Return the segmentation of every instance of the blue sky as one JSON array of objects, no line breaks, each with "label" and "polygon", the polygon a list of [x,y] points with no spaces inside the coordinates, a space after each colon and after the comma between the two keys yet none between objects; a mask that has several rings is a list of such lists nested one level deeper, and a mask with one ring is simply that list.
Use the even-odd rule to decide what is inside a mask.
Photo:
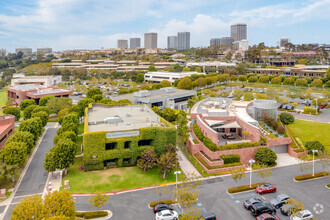
[{"label": "blue sky", "polygon": [[12,53],[16,47],[32,47],[35,51],[36,47],[51,47],[57,50],[84,48],[88,49],[111,48],[116,47],[116,39],[128,39],[132,37],[142,37],[143,43],[143,33],[151,31],[158,32],[158,47],[166,47],[166,36],[174,35],[179,31],[191,31],[191,47],[208,46],[210,38],[228,36],[230,35],[230,25],[234,23],[248,23],[248,39],[251,45],[263,42],[267,45],[276,45],[281,37],[289,37],[293,43],[330,43],[330,0],[0,0],[0,48],[5,48]]}]

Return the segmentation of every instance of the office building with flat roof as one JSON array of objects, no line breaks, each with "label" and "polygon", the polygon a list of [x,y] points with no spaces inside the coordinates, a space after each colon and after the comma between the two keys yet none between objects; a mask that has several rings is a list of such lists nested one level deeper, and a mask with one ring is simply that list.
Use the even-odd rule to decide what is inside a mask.
[{"label": "office building with flat roof", "polygon": [[25,74],[21,74],[23,75],[18,75],[14,78],[11,81],[11,85],[14,86],[29,84],[36,84],[46,86],[54,86],[61,82],[62,82],[62,76],[58,75],[59,76],[25,76]]},{"label": "office building with flat roof", "polygon": [[128,49],[128,40],[120,39],[118,39],[117,42],[117,48],[124,49]]},{"label": "office building with flat roof", "polygon": [[210,40],[210,44],[211,48],[213,46],[220,46],[221,45],[220,41],[221,43],[221,38],[211,38]]},{"label": "office building with flat roof", "polygon": [[178,49],[178,37],[176,36],[168,36],[167,39],[167,48],[170,49]]},{"label": "office building with flat roof", "polygon": [[0,116],[0,150],[2,149],[9,137],[13,134],[14,134],[15,128],[15,116],[11,115],[3,115],[5,116]]},{"label": "office building with flat roof", "polygon": [[235,25],[231,25],[231,37],[235,38],[234,39],[234,41],[240,41],[244,39],[247,39],[247,24],[233,24]]},{"label": "office building with flat roof", "polygon": [[144,36],[144,48],[149,49],[153,49],[157,48],[157,33],[153,32],[149,32],[151,33],[145,33]]},{"label": "office building with flat roof", "polygon": [[249,49],[249,44],[247,40],[242,40],[240,41],[236,41],[232,44],[234,44],[234,49],[236,50],[240,50],[245,51]]},{"label": "office building with flat roof", "polygon": [[32,48],[16,48],[15,51],[16,55],[18,52],[22,52],[24,56],[28,56],[32,55]]},{"label": "office building with flat roof", "polygon": [[194,74],[203,74],[205,73],[191,72],[174,72],[160,71],[158,72],[149,72],[144,75],[144,80],[146,81],[150,81],[154,83],[160,83],[161,81],[166,80],[172,83],[173,84],[175,80],[184,78],[185,77],[189,77]]},{"label": "office building with flat roof", "polygon": [[190,49],[190,32],[178,32],[178,50],[181,50]]},{"label": "office building with flat roof", "polygon": [[220,40],[220,45],[223,46],[229,46],[233,44],[234,40],[234,38],[232,37],[221,37]]},{"label": "office building with flat roof", "polygon": [[38,55],[47,54],[51,54],[52,52],[52,48],[37,48],[37,53]]},{"label": "office building with flat roof", "polygon": [[152,147],[158,155],[165,152],[165,146],[171,144],[175,146],[176,142],[176,131],[175,127],[161,118],[149,107],[144,104],[133,105],[115,106],[96,104],[92,104],[85,110],[85,128],[83,146],[84,151],[83,160],[85,170],[90,170],[103,169],[110,166],[132,166],[136,165],[137,160],[141,153],[146,149]]},{"label": "office building with flat roof", "polygon": [[134,49],[142,47],[141,46],[141,38],[130,38],[130,49]]},{"label": "office building with flat roof", "polygon": [[170,108],[174,109],[183,110],[187,108],[187,100],[191,98],[196,95],[196,91],[192,90],[184,90],[178,89],[171,87],[167,87],[157,90],[142,90],[132,93],[125,94],[119,95],[111,95],[109,99],[117,101],[123,99],[128,99],[134,104],[142,103],[146,104],[151,107],[157,106],[159,109]]}]

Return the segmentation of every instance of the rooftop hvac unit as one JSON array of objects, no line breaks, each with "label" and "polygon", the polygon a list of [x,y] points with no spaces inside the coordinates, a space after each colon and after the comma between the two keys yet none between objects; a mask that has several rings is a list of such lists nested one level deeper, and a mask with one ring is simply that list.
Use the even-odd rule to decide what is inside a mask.
[{"label": "rooftop hvac unit", "polygon": [[123,122],[123,120],[119,117],[108,117],[110,118],[105,118],[104,121],[105,123],[110,124],[115,124]]},{"label": "rooftop hvac unit", "polygon": [[127,113],[126,112],[126,117],[131,117],[131,114]]}]

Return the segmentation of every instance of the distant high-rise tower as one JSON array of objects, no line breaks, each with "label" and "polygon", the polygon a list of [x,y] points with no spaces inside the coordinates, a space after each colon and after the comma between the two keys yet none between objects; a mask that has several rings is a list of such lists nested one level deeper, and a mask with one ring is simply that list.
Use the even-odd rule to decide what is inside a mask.
[{"label": "distant high-rise tower", "polygon": [[141,38],[130,38],[130,49],[133,49],[141,47]]},{"label": "distant high-rise tower", "polygon": [[178,37],[176,36],[168,36],[167,41],[167,48],[170,49],[177,49],[178,47]]},{"label": "distant high-rise tower", "polygon": [[247,24],[233,24],[235,25],[231,25],[231,37],[235,38],[234,39],[234,41],[240,41],[244,39],[247,39]]},{"label": "distant high-rise tower", "polygon": [[117,39],[117,48],[123,49],[127,49],[128,47],[128,40],[119,39],[118,41]]},{"label": "distant high-rise tower", "polygon": [[234,40],[234,38],[232,37],[221,37],[220,40],[220,45],[223,46],[229,46],[233,44]]},{"label": "distant high-rise tower", "polygon": [[286,47],[287,44],[290,43],[290,39],[286,37],[285,38],[281,38],[280,41],[280,47]]},{"label": "distant high-rise tower", "polygon": [[190,49],[190,32],[178,32],[178,50],[181,50]]},{"label": "distant high-rise tower", "polygon": [[220,46],[220,38],[211,38],[210,41],[210,46]]},{"label": "distant high-rise tower", "polygon": [[157,48],[157,33],[151,32],[149,33],[145,33],[144,36],[144,48],[148,49],[152,49]]}]

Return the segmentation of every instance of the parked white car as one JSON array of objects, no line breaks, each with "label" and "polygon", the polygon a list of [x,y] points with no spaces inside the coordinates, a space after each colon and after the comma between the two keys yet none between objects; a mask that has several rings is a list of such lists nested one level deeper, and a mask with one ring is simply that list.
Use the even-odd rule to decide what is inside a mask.
[{"label": "parked white car", "polygon": [[158,220],[178,220],[178,213],[176,211],[166,210],[162,210],[164,211],[157,212],[155,216],[155,219]]},{"label": "parked white car", "polygon": [[308,220],[313,218],[313,214],[308,210],[304,210],[302,211],[301,211],[295,214],[297,215],[294,216],[290,216],[290,220]]}]

